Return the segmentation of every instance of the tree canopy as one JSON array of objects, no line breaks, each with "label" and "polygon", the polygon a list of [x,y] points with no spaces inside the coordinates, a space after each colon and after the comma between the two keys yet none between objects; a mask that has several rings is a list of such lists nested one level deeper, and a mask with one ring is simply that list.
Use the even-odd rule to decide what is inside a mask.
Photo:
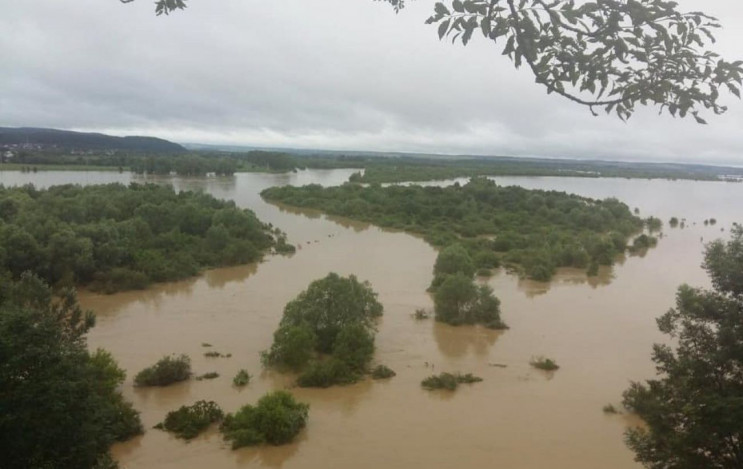
[{"label": "tree canopy", "polygon": [[56,186],[40,191],[31,186],[12,188],[0,187],[0,272],[7,270],[16,280],[26,271],[34,272],[51,285],[89,285],[91,289],[107,292],[146,287],[149,283],[180,279],[197,274],[202,268],[258,261],[265,252],[274,246],[277,250],[293,250],[281,232],[264,224],[250,211],[237,208],[233,202],[220,201],[209,195],[186,191],[178,193],[171,187],[150,184],[125,186],[120,184],[85,186],[70,185]]},{"label": "tree canopy", "polygon": [[123,398],[118,389],[125,376],[110,354],[101,350],[91,354],[87,351],[85,334],[94,322],[92,314],[81,309],[72,290],[67,290],[57,297],[39,278],[25,273],[18,281],[0,280],[0,447],[2,451],[2,466],[23,469],[53,468],[62,469],[91,469],[103,461],[109,461],[108,450],[112,442],[124,440],[142,432],[138,414]]},{"label": "tree canopy", "polygon": [[[467,45],[475,33],[494,43],[517,67],[528,66],[537,84],[576,103],[587,106],[595,116],[595,107],[624,119],[630,118],[638,105],[655,105],[674,116],[692,116],[700,123],[706,123],[699,113],[704,110],[720,115],[728,109],[719,102],[720,90],[726,90],[739,97],[743,77],[743,61],[727,62],[708,47],[715,42],[713,33],[721,26],[716,18],[699,11],[681,12],[676,2],[667,0],[593,0],[578,2],[574,0],[449,0],[437,3],[426,23],[437,24],[438,36]],[[156,0],[156,15],[186,8],[186,0]],[[383,0],[399,11],[404,7],[404,0]],[[120,0],[128,4],[134,0]]]},{"label": "tree canopy", "polygon": [[730,281],[743,270],[741,247],[743,243],[743,228],[737,225],[729,242],[716,241],[707,246],[704,265],[713,281],[714,289],[710,291],[684,285],[679,288],[676,299],[676,306],[658,319],[658,328],[676,341],[677,345],[655,344],[652,355],[659,377],[644,383],[633,383],[624,395],[624,406],[640,415],[647,427],[630,429],[627,434],[627,443],[636,454],[636,459],[650,469],[670,469],[703,468],[736,469],[743,467],[743,327],[743,294],[740,281]]}]

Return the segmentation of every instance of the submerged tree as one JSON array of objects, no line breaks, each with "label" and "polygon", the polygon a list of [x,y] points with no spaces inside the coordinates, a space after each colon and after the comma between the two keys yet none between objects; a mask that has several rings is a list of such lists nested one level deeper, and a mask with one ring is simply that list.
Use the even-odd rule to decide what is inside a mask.
[{"label": "submerged tree", "polygon": [[[436,3],[433,15],[426,22],[438,24],[438,35],[467,45],[476,32],[494,43],[517,67],[527,65],[538,84],[544,86],[548,93],[556,93],[576,103],[587,106],[595,116],[595,107],[624,119],[630,118],[638,105],[655,105],[674,116],[692,116],[700,123],[706,123],[699,113],[703,109],[719,115],[728,109],[719,102],[721,88],[739,97],[743,76],[743,61],[727,62],[709,48],[709,43],[716,42],[712,32],[720,27],[717,19],[700,11],[680,12],[676,2],[665,0],[591,0],[579,2],[572,0],[449,0]],[[186,8],[185,0],[158,0],[155,7],[158,15]],[[398,11],[404,7],[404,0],[384,0]],[[127,4],[134,0],[120,0]]]},{"label": "submerged tree", "polygon": [[646,423],[646,427],[630,429],[627,434],[627,443],[636,454],[636,459],[650,469],[710,468],[735,469],[743,467],[743,326],[743,292],[740,281],[740,273],[743,269],[743,228],[736,227],[729,242],[716,241],[707,246],[704,266],[713,280],[714,290],[710,291],[683,286],[677,292],[676,307],[658,319],[659,330],[678,341],[676,346],[655,344],[652,355],[659,377],[643,384],[634,382],[624,395],[624,405],[639,415]]}]

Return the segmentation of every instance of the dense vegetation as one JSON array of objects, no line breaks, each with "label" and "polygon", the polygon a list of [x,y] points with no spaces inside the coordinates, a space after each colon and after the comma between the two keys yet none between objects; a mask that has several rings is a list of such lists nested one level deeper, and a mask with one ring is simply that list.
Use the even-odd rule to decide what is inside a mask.
[{"label": "dense vegetation", "polygon": [[464,374],[458,373],[454,374],[446,372],[443,372],[438,375],[432,375],[425,379],[421,383],[422,387],[428,390],[433,390],[442,389],[451,391],[456,390],[459,384],[469,384],[483,381],[482,378],[475,376],[470,373]]},{"label": "dense vegetation", "polygon": [[107,451],[112,443],[125,440],[143,431],[138,414],[122,397],[118,389],[126,376],[109,353],[101,350],[91,353],[87,350],[85,335],[94,322],[93,314],[80,310],[73,290],[64,290],[56,297],[42,280],[31,274],[25,274],[16,282],[0,274],[0,447],[2,451],[0,466],[19,469],[53,468],[58,469],[93,469],[99,463],[112,463]]},{"label": "dense vegetation", "polygon": [[615,199],[595,200],[555,191],[528,190],[518,187],[501,187],[486,179],[473,178],[468,184],[445,187],[394,186],[384,187],[376,185],[365,187],[353,184],[326,188],[316,185],[297,187],[286,186],[267,189],[261,193],[265,199],[299,207],[320,209],[328,213],[369,222],[385,227],[400,229],[421,234],[436,247],[445,247],[458,242],[468,253],[476,268],[491,268],[501,263],[516,268],[525,275],[536,280],[549,280],[557,267],[588,268],[590,264],[611,265],[616,255],[625,251],[629,236],[643,228],[642,219],[632,215],[627,206]]},{"label": "dense vegetation", "polygon": [[192,375],[190,358],[184,354],[179,356],[166,356],[161,359],[154,365],[141,370],[134,378],[134,382],[136,386],[165,386],[189,379]]},{"label": "dense vegetation", "polygon": [[601,177],[682,179],[703,180],[719,180],[721,175],[743,175],[743,170],[737,168],[687,164],[659,163],[636,163],[527,158],[503,157],[461,158],[447,158],[404,157],[400,158],[372,158],[364,162],[365,171],[352,174],[350,182],[377,183],[391,183],[442,180],[466,177],[485,176],[534,176],[585,177],[592,178]]},{"label": "dense vegetation", "polygon": [[249,384],[251,376],[245,369],[240,369],[233,379],[233,385],[237,387],[243,387]]},{"label": "dense vegetation", "polygon": [[308,415],[309,405],[297,402],[291,394],[285,391],[275,391],[262,397],[255,406],[247,405],[234,414],[230,414],[226,416],[220,428],[226,440],[231,441],[233,449],[265,443],[279,445],[291,442],[298,433],[305,427]]},{"label": "dense vegetation", "polygon": [[735,225],[729,242],[716,241],[707,245],[704,266],[712,281],[713,290],[696,289],[686,285],[680,286],[676,298],[676,306],[657,320],[659,329],[673,339],[670,344],[655,344],[652,355],[659,376],[644,383],[634,383],[624,394],[624,405],[642,418],[646,425],[627,431],[627,442],[639,462],[651,469],[674,468],[706,468],[739,469],[743,449],[743,327],[743,227]]},{"label": "dense vegetation", "polygon": [[8,271],[16,280],[24,271],[32,271],[52,285],[88,285],[91,289],[106,292],[143,288],[152,282],[170,281],[195,275],[204,268],[252,262],[259,260],[264,252],[273,247],[281,251],[293,251],[280,233],[259,221],[252,212],[237,208],[233,202],[220,201],[209,195],[192,192],[176,193],[172,187],[153,185],[129,185],[110,184],[84,187],[72,185],[55,186],[46,190],[38,190],[31,186],[12,188],[0,187],[0,271]]},{"label": "dense vegetation", "polygon": [[182,406],[177,410],[168,413],[164,421],[154,427],[162,429],[175,434],[179,438],[188,440],[196,437],[213,423],[220,421],[225,416],[221,409],[215,402],[200,400],[190,406]]},{"label": "dense vegetation", "polygon": [[307,289],[286,305],[279,327],[274,334],[274,341],[270,349],[262,354],[263,365],[303,372],[297,381],[300,386],[315,387],[325,387],[337,384],[347,384],[355,381],[363,374],[374,353],[374,322],[382,313],[383,307],[376,299],[376,294],[367,282],[359,282],[354,275],[345,278],[331,272],[324,278],[312,282]]}]

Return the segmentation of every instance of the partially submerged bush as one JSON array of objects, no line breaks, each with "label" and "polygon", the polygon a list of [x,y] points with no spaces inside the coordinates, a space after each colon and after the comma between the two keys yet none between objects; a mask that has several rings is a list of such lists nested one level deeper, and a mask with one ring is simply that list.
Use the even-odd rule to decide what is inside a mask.
[{"label": "partially submerged bush", "polygon": [[553,371],[559,369],[559,367],[554,360],[540,356],[538,357],[533,357],[530,361],[530,365],[535,368],[546,371]]},{"label": "partially submerged bush", "polygon": [[422,308],[417,308],[413,316],[417,320],[424,320],[429,318],[430,316],[430,312]]},{"label": "partially submerged bush", "polygon": [[221,420],[224,416],[223,411],[215,402],[201,400],[190,406],[182,406],[177,410],[168,413],[164,421],[154,428],[162,429],[175,434],[178,438],[187,439],[191,439],[197,436],[210,425]]},{"label": "partially submerged bush", "polygon": [[620,413],[618,409],[612,404],[606,404],[602,409],[603,412],[609,414],[616,414]]},{"label": "partially submerged bush", "polygon": [[372,369],[371,375],[373,379],[387,379],[396,376],[396,374],[393,370],[386,366],[381,364]]},{"label": "partially submerged bush", "polygon": [[178,356],[166,356],[161,359],[154,365],[144,369],[137,374],[134,380],[135,386],[166,386],[171,384],[189,379],[191,375],[191,367],[190,358],[186,355]]},{"label": "partially submerged bush", "polygon": [[240,387],[246,386],[249,382],[251,378],[250,374],[245,369],[241,369],[236,375],[233,379],[233,385]]},{"label": "partially submerged bush", "polygon": [[297,385],[301,387],[315,387],[324,388],[336,385],[344,385],[351,384],[359,380],[361,375],[353,370],[348,364],[335,358],[331,358],[326,360],[312,362],[302,374],[297,378]]},{"label": "partially submerged bush", "polygon": [[265,395],[259,400],[256,406],[246,405],[237,412],[226,416],[220,428],[226,440],[231,441],[233,449],[256,444],[267,443],[274,445],[279,445],[291,442],[306,424],[309,408],[308,404],[297,402],[291,394],[285,391],[276,391]]},{"label": "partially submerged bush", "polygon": [[206,373],[201,375],[195,378],[199,381],[204,380],[209,380],[218,378],[220,376],[219,373],[215,372],[208,372]]},{"label": "partially submerged bush", "polygon": [[469,277],[459,273],[447,276],[434,294],[434,300],[436,319],[452,325],[471,324],[483,324],[490,328],[501,329],[507,328],[500,318],[500,301],[493,294],[493,290],[486,285],[475,285]]},{"label": "partially submerged bush", "polygon": [[420,385],[429,390],[444,389],[452,391],[456,389],[460,383],[468,384],[482,381],[482,378],[475,376],[470,373],[465,374],[457,373],[455,374],[444,372],[437,375],[432,375],[422,381]]}]

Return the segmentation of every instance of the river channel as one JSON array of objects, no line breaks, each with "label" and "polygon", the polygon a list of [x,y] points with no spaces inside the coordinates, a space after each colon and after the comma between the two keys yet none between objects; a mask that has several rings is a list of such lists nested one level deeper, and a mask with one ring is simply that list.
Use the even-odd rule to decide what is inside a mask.
[{"label": "river channel", "polygon": [[[264,202],[258,195],[263,188],[287,184],[340,185],[354,170],[316,170],[285,174],[239,174],[230,178],[145,178],[125,172],[0,172],[0,184],[125,183],[148,180],[173,184],[177,189],[202,190],[255,211],[259,218],[281,228],[299,249],[292,257],[268,256],[261,264],[214,270],[192,279],[114,295],[80,294],[81,303],[97,313],[97,325],[88,336],[90,348],[106,348],[129,373],[122,392],[142,414],[146,434],[113,448],[122,468],[173,469],[224,469],[241,467],[330,468],[382,468],[639,469],[623,442],[623,431],[637,422],[627,415],[604,415],[601,407],[612,402],[617,407],[630,381],[652,378],[654,370],[650,357],[652,344],[663,340],[654,319],[673,305],[676,288],[683,283],[706,287],[710,284],[701,266],[704,242],[726,236],[733,221],[743,222],[743,183],[576,178],[496,177],[498,184],[571,192],[595,198],[617,197],[644,216],[654,215],[666,222],[658,246],[642,256],[628,256],[590,280],[580,271],[562,270],[551,283],[530,282],[500,271],[488,281],[502,302],[502,317],[511,329],[501,333],[477,327],[454,327],[412,318],[416,308],[432,308],[432,301],[425,290],[431,280],[436,251],[418,237],[310,212],[287,209]],[[260,369],[259,352],[269,347],[284,306],[312,281],[331,272],[370,281],[386,310],[378,325],[376,362],[386,364],[398,373],[393,380],[378,382],[366,380],[351,386],[314,390],[290,388],[299,400],[310,403],[309,425],[291,445],[231,450],[214,428],[188,444],[152,427],[169,411],[201,399],[214,400],[228,413],[256,400],[268,390],[291,387],[292,377]],[[133,374],[171,352],[191,355],[195,375],[216,370],[221,377],[153,389],[133,388]],[[485,379],[482,383],[460,387],[455,393],[425,391],[419,386],[423,377],[443,371],[471,372]],[[552,374],[531,369],[529,359],[540,354],[555,359],[561,368]],[[232,387],[232,377],[243,367],[254,377],[242,391]],[[686,227],[673,229],[666,224],[671,216],[686,218]],[[205,358],[208,350],[231,354],[230,358]],[[718,223],[707,227],[703,220],[714,217]]]}]

